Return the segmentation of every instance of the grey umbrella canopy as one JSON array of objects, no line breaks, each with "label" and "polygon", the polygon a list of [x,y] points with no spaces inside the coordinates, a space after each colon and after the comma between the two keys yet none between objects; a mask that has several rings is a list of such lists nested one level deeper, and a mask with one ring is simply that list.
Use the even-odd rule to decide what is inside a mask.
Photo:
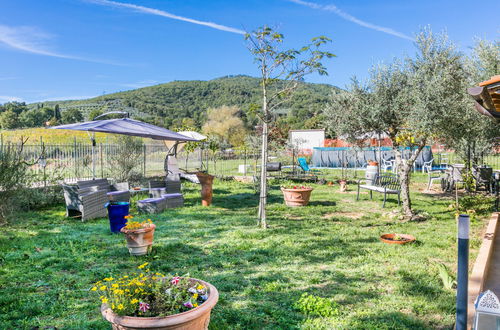
[{"label": "grey umbrella canopy", "polygon": [[[80,123],[69,124],[50,127],[50,129],[63,129],[93,132],[98,132],[114,134],[119,134],[140,137],[149,138],[157,140],[183,141],[199,141],[197,139],[184,135],[150,124],[128,118],[123,118],[119,119],[99,120]],[[94,150],[95,146],[95,141],[92,136],[92,174],[95,179],[95,154]],[[175,155],[175,149],[177,144],[174,144],[173,152]]]},{"label": "grey umbrella canopy", "polygon": [[159,140],[184,141],[197,141],[199,140],[150,124],[128,118],[122,118],[120,119],[115,119],[91,121],[87,122],[62,125],[51,127],[51,129],[63,129],[105,133],[118,134],[141,137]]}]

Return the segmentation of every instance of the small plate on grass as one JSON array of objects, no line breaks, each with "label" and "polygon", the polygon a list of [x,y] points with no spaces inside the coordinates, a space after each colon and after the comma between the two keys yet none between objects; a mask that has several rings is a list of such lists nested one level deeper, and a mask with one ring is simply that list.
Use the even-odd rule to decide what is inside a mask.
[{"label": "small plate on grass", "polygon": [[413,242],[417,239],[415,237],[411,235],[405,234],[387,233],[389,234],[384,234],[380,236],[381,241],[385,243],[392,244],[404,244],[412,242]]}]

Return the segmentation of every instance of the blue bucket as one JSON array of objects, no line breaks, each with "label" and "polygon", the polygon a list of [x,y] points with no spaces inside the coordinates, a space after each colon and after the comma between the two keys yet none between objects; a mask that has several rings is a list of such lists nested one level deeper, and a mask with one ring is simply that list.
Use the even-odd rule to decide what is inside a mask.
[{"label": "blue bucket", "polygon": [[127,202],[110,202],[105,205],[108,210],[108,215],[110,223],[110,228],[111,232],[115,233],[120,232],[121,228],[125,226],[127,221],[128,220],[124,218],[129,214],[129,208],[130,204]]}]

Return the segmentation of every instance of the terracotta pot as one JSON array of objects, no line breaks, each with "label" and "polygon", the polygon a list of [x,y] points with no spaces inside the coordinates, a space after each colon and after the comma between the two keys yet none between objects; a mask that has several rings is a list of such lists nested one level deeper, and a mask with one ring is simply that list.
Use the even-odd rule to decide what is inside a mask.
[{"label": "terracotta pot", "polygon": [[345,180],[341,180],[339,181],[340,187],[340,192],[346,192],[347,190],[347,181]]},{"label": "terracotta pot", "polygon": [[187,330],[202,330],[207,329],[210,321],[210,316],[212,308],[216,305],[219,296],[216,288],[208,282],[196,279],[190,279],[194,282],[199,282],[207,287],[209,296],[207,300],[197,307],[185,312],[164,317],[140,317],[120,316],[114,313],[107,304],[101,304],[101,313],[105,319],[112,324],[112,329],[122,330],[135,329],[152,329],[159,330],[164,329]]},{"label": "terracotta pot", "polygon": [[129,230],[124,227],[120,230],[125,236],[127,241],[127,246],[131,255],[138,256],[144,255],[150,252],[153,243],[154,237],[154,233],[156,226],[153,224],[147,228],[137,229],[133,229]]},{"label": "terracotta pot", "polygon": [[373,166],[378,166],[378,162],[374,161],[370,161],[369,160],[368,165]]},{"label": "terracotta pot", "polygon": [[198,178],[200,182],[202,187],[201,192],[202,204],[203,206],[207,206],[211,205],[212,201],[213,193],[212,187],[214,178],[214,176],[201,172],[197,172],[196,175]]},{"label": "terracotta pot", "polygon": [[[404,244],[412,242],[416,240],[415,236],[404,234],[398,234],[393,233],[389,234],[384,234],[380,236],[381,241],[385,243],[392,244]],[[397,235],[403,239],[401,240],[394,240],[394,237]]]},{"label": "terracotta pot", "polygon": [[300,206],[304,206],[308,205],[310,199],[311,193],[313,189],[312,188],[294,189],[280,188],[283,193],[285,202],[287,206],[295,207]]}]

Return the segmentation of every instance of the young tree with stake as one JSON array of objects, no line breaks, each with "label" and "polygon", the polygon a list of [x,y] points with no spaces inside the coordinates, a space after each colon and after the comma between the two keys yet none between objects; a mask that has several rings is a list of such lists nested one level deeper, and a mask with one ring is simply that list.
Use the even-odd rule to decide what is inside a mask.
[{"label": "young tree with stake", "polygon": [[327,71],[322,62],[325,58],[335,57],[332,53],[320,50],[321,46],[332,40],[323,36],[313,38],[310,43],[297,50],[295,49],[282,50],[282,45],[284,38],[283,34],[278,33],[268,26],[264,26],[250,33],[245,34],[245,38],[248,42],[248,48],[254,57],[255,62],[260,70],[260,74],[262,93],[262,110],[258,116],[262,124],[260,194],[258,214],[258,224],[263,228],[267,228],[266,210],[267,194],[267,175],[268,141],[269,126],[272,121],[272,113],[287,101],[306,75],[316,73],[327,76]]}]

